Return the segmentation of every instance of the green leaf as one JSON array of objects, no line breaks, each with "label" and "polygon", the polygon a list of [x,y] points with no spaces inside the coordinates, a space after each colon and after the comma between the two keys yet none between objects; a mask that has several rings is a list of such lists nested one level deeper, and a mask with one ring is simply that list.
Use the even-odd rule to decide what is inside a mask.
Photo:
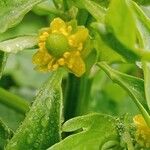
[{"label": "green leaf", "polygon": [[116,127],[116,119],[110,116],[100,114],[96,113],[92,113],[84,116],[81,116],[71,119],[63,124],[62,130],[65,132],[71,132],[79,130],[79,132],[69,136],[57,144],[56,144],[48,149],[49,150],[84,150],[82,149],[91,150],[99,150],[97,149],[105,150],[103,149],[107,150],[103,147],[109,146],[106,148],[110,148],[119,144],[119,138],[118,133]]},{"label": "green leaf", "polygon": [[12,39],[0,42],[0,50],[1,50],[8,53],[16,53],[25,49],[31,48],[38,44],[37,36],[21,36],[23,37],[19,37]]},{"label": "green leaf", "polygon": [[11,39],[21,36],[29,35],[33,35],[37,34],[39,30],[47,25],[45,18],[45,17],[38,16],[35,14],[31,12],[27,13],[29,14],[26,14],[22,21],[23,22],[21,22],[17,25],[14,27],[9,29],[5,32],[1,34],[0,35],[0,42],[3,41],[10,39]]},{"label": "green leaf", "polygon": [[[135,16],[137,24],[137,29],[139,34],[138,35],[139,43],[139,47],[143,48],[148,51],[150,50],[150,41],[149,43],[150,39],[150,20],[142,10],[135,2],[131,1],[131,5],[133,9],[133,12]],[[147,103],[150,110],[150,93],[149,95],[150,91],[149,85],[150,77],[150,63],[146,61],[144,61],[142,62],[142,66],[144,73],[144,82],[145,92]]]},{"label": "green leaf", "polygon": [[4,148],[6,145],[9,139],[12,137],[13,133],[0,119],[0,149],[3,150],[4,150]]},{"label": "green leaf", "polygon": [[39,15],[45,15],[54,14],[60,16],[64,15],[62,11],[58,9],[56,9],[54,4],[53,4],[52,0],[51,1],[47,0],[33,7],[32,11]]},{"label": "green leaf", "polygon": [[104,0],[106,1],[102,0],[92,0],[95,2],[99,4],[104,7],[108,7],[108,6],[110,2],[110,0]]},{"label": "green leaf", "polygon": [[[133,62],[137,60],[141,60],[141,59],[149,61],[150,59],[150,52],[149,47],[147,48],[136,47],[135,44],[137,44],[134,40],[138,34],[141,35],[139,34],[141,33],[137,33],[137,28],[141,30],[142,28],[143,35],[140,40],[141,43],[143,37],[148,39],[146,34],[148,34],[149,31],[145,33],[145,27],[150,27],[149,24],[149,19],[140,11],[138,7],[136,8],[137,5],[136,5],[132,7],[136,7],[133,9],[137,9],[136,12],[138,16],[135,17],[135,15],[129,6],[130,3],[130,7],[132,3],[131,1],[126,1],[129,2],[130,2],[127,7],[132,17],[132,20],[137,23],[137,19],[138,20],[138,24],[136,27],[134,24],[133,29],[134,32],[127,31],[128,28],[125,27],[129,25],[123,26],[124,23],[124,21],[118,20],[114,22],[114,17],[111,21],[111,17],[107,17],[105,17],[109,19],[105,20],[108,22],[106,27],[102,24],[98,23],[93,24],[93,26],[98,32],[102,38],[105,43],[114,50],[125,58],[129,61]],[[119,23],[122,22],[123,22],[123,23],[119,24],[120,26],[120,27],[114,24],[118,21]],[[124,27],[125,31],[121,28]],[[141,21],[143,22],[144,20],[144,23],[140,23]],[[132,25],[131,27],[130,27],[132,30]],[[131,33],[131,37],[130,39],[130,35]],[[131,23],[126,22],[129,24]],[[122,18],[124,18],[123,15]],[[119,14],[122,12],[118,13]],[[130,19],[125,19],[128,20]],[[116,2],[118,2],[117,0]],[[135,4],[134,2],[133,4]],[[108,15],[109,16],[109,12]],[[111,13],[110,14],[111,16]],[[123,30],[120,30],[121,29]],[[148,47],[148,44],[147,45]]]},{"label": "green leaf", "polygon": [[6,53],[5,53],[1,51],[0,52],[0,78],[1,78],[4,67],[7,57],[6,59]]},{"label": "green leaf", "polygon": [[106,24],[108,28],[108,30],[114,34],[120,42],[121,42],[125,45],[128,45],[130,48],[135,46],[136,38],[136,30],[135,21],[133,17],[132,12],[130,9],[128,2],[130,0],[111,0],[108,11],[106,17]]},{"label": "green leaf", "polygon": [[2,33],[6,31],[7,29],[12,27],[19,23],[23,19],[24,15],[30,11],[33,7],[34,6],[39,3],[45,0],[18,0],[20,1],[16,0],[8,0],[6,1],[0,1],[0,11],[1,9],[0,18],[0,33]]},{"label": "green leaf", "polygon": [[105,25],[100,23],[93,23],[92,26],[99,34],[104,42],[105,42],[105,44],[122,56],[128,61],[133,62],[137,61],[142,60],[150,61],[150,51],[145,50],[141,48],[131,48],[128,46],[120,42],[117,38],[113,33],[107,31]]},{"label": "green leaf", "polygon": [[28,149],[34,149],[38,150],[45,149],[59,141],[61,136],[60,129],[61,124],[62,102],[62,95],[61,86],[62,74],[61,70],[58,70],[58,72],[54,72],[50,77],[49,79],[43,86],[39,91],[33,104],[30,110],[22,124],[16,132],[13,137],[8,144],[6,148],[6,150],[10,150],[15,149],[15,150]]},{"label": "green leaf", "polygon": [[[145,106],[146,101],[145,98],[144,85],[144,81],[141,79],[125,74],[115,70],[109,67],[105,62],[102,62],[98,64],[107,74],[111,79],[113,81],[118,84],[126,90],[131,97],[134,102],[137,106],[141,112],[146,121],[149,126],[150,126],[150,117],[149,113],[150,113],[149,109],[148,109],[146,104]],[[146,110],[147,108],[147,112]]]},{"label": "green leaf", "polygon": [[97,21],[104,22],[105,19],[106,9],[97,4],[97,3],[90,0],[73,0],[78,6],[86,9]]},{"label": "green leaf", "polygon": [[138,32],[137,36],[138,34],[139,46],[142,48],[144,48],[144,50],[150,51],[150,41],[149,43],[150,39],[150,20],[143,11],[135,2],[131,1],[130,4],[131,4],[130,6],[134,9],[132,9],[136,22],[136,24]]},{"label": "green leaf", "polygon": [[[98,33],[99,34],[101,38],[107,46],[108,47],[109,47],[113,50],[115,51],[122,56],[127,60],[131,62],[135,62],[136,60],[140,60],[142,56],[141,57],[141,52],[139,51],[135,51],[137,50],[132,49],[120,42],[114,34],[106,31],[106,28],[104,24],[98,23],[93,23],[92,26]],[[148,55],[149,57],[150,55],[150,54]]]},{"label": "green leaf", "polygon": [[148,0],[133,0],[136,2],[141,5],[150,5],[150,1]]},{"label": "green leaf", "polygon": [[115,51],[105,43],[102,39],[99,34],[95,34],[95,38],[94,43],[95,48],[98,52],[99,56],[99,61],[106,61],[110,63],[117,62],[125,62],[124,58]]}]

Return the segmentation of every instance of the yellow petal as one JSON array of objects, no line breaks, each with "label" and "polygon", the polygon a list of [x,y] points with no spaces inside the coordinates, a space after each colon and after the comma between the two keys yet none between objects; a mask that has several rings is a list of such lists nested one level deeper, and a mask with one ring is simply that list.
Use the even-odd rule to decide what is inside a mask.
[{"label": "yellow petal", "polygon": [[44,56],[44,53],[42,52],[38,52],[40,51],[36,52],[33,56],[32,60],[33,64],[41,64],[42,60]]},{"label": "yellow petal", "polygon": [[47,66],[37,66],[33,69],[40,71],[41,72],[48,72],[49,71]]},{"label": "yellow petal", "polygon": [[45,65],[51,60],[52,56],[47,53],[48,52],[42,51],[43,52],[39,51],[33,55],[32,61],[34,64],[41,65]]},{"label": "yellow petal", "polygon": [[66,24],[62,19],[58,18],[57,18],[53,20],[50,25],[50,28],[52,32],[59,32],[60,30],[61,29],[66,28]]},{"label": "yellow petal", "polygon": [[59,60],[57,61],[60,66],[62,66],[66,63],[65,62],[64,58],[59,58],[61,59],[57,59]]},{"label": "yellow petal", "polygon": [[146,123],[143,117],[141,116],[143,115],[136,115],[133,119],[133,120],[135,124],[137,129],[136,134],[136,139],[138,143],[142,146],[144,146],[148,148],[150,148],[150,139],[149,141],[150,137],[150,129]]},{"label": "yellow petal", "polygon": [[69,41],[70,45],[76,47],[81,45],[81,43],[85,42],[86,38],[87,40],[88,34],[88,29],[87,29],[84,27],[79,27],[78,31],[74,34],[69,37]]},{"label": "yellow petal", "polygon": [[75,75],[79,77],[85,73],[85,64],[82,58],[81,57],[80,53],[78,52],[80,51],[72,51],[71,53],[70,51],[70,56],[69,57],[65,59],[65,62],[67,66]]},{"label": "yellow petal", "polygon": [[48,62],[48,67],[47,65],[48,69],[48,70],[52,70],[52,66],[54,62],[54,58],[52,59]]},{"label": "yellow petal", "polygon": [[138,126],[142,126],[140,127],[144,126],[148,126],[147,125],[143,117],[141,116],[143,115],[136,115],[133,119],[134,123]]}]

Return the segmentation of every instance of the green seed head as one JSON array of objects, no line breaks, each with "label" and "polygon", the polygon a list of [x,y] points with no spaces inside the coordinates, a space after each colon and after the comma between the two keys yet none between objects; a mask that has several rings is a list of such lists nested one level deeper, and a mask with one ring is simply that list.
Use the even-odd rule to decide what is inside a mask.
[{"label": "green seed head", "polygon": [[67,38],[62,34],[57,33],[54,33],[50,34],[46,41],[46,47],[49,53],[50,54],[56,57],[59,57],[63,55],[63,53],[67,51],[69,47],[69,44]]}]

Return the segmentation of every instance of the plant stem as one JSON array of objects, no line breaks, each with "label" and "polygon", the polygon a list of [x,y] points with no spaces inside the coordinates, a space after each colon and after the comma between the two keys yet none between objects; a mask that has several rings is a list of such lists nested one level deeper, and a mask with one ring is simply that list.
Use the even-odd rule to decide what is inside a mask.
[{"label": "plant stem", "polygon": [[27,101],[20,97],[7,91],[2,88],[0,88],[0,103],[1,103],[21,113],[24,114],[28,111],[29,107],[29,103]]},{"label": "plant stem", "polygon": [[73,74],[69,74],[68,76],[67,87],[65,95],[65,106],[64,110],[65,114],[65,120],[67,120],[71,118],[75,117],[75,113],[78,106],[79,97],[80,85],[80,78],[75,77]]},{"label": "plant stem", "polygon": [[81,79],[80,83],[80,87],[78,88],[80,88],[79,92],[80,90],[79,96],[80,100],[77,101],[79,101],[78,104],[76,111],[76,115],[81,115],[85,114],[88,110],[88,107],[90,98],[90,94],[92,83],[92,79],[89,79],[88,76],[83,76]]}]

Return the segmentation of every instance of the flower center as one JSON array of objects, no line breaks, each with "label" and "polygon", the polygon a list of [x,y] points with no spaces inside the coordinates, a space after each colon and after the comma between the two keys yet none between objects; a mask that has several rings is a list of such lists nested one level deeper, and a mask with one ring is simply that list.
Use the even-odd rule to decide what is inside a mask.
[{"label": "flower center", "polygon": [[54,55],[52,56],[59,58],[57,57],[61,57],[64,53],[65,52],[69,49],[69,44],[67,39],[63,34],[57,33],[53,33],[49,35],[46,41],[46,47],[48,51],[49,54]]}]

